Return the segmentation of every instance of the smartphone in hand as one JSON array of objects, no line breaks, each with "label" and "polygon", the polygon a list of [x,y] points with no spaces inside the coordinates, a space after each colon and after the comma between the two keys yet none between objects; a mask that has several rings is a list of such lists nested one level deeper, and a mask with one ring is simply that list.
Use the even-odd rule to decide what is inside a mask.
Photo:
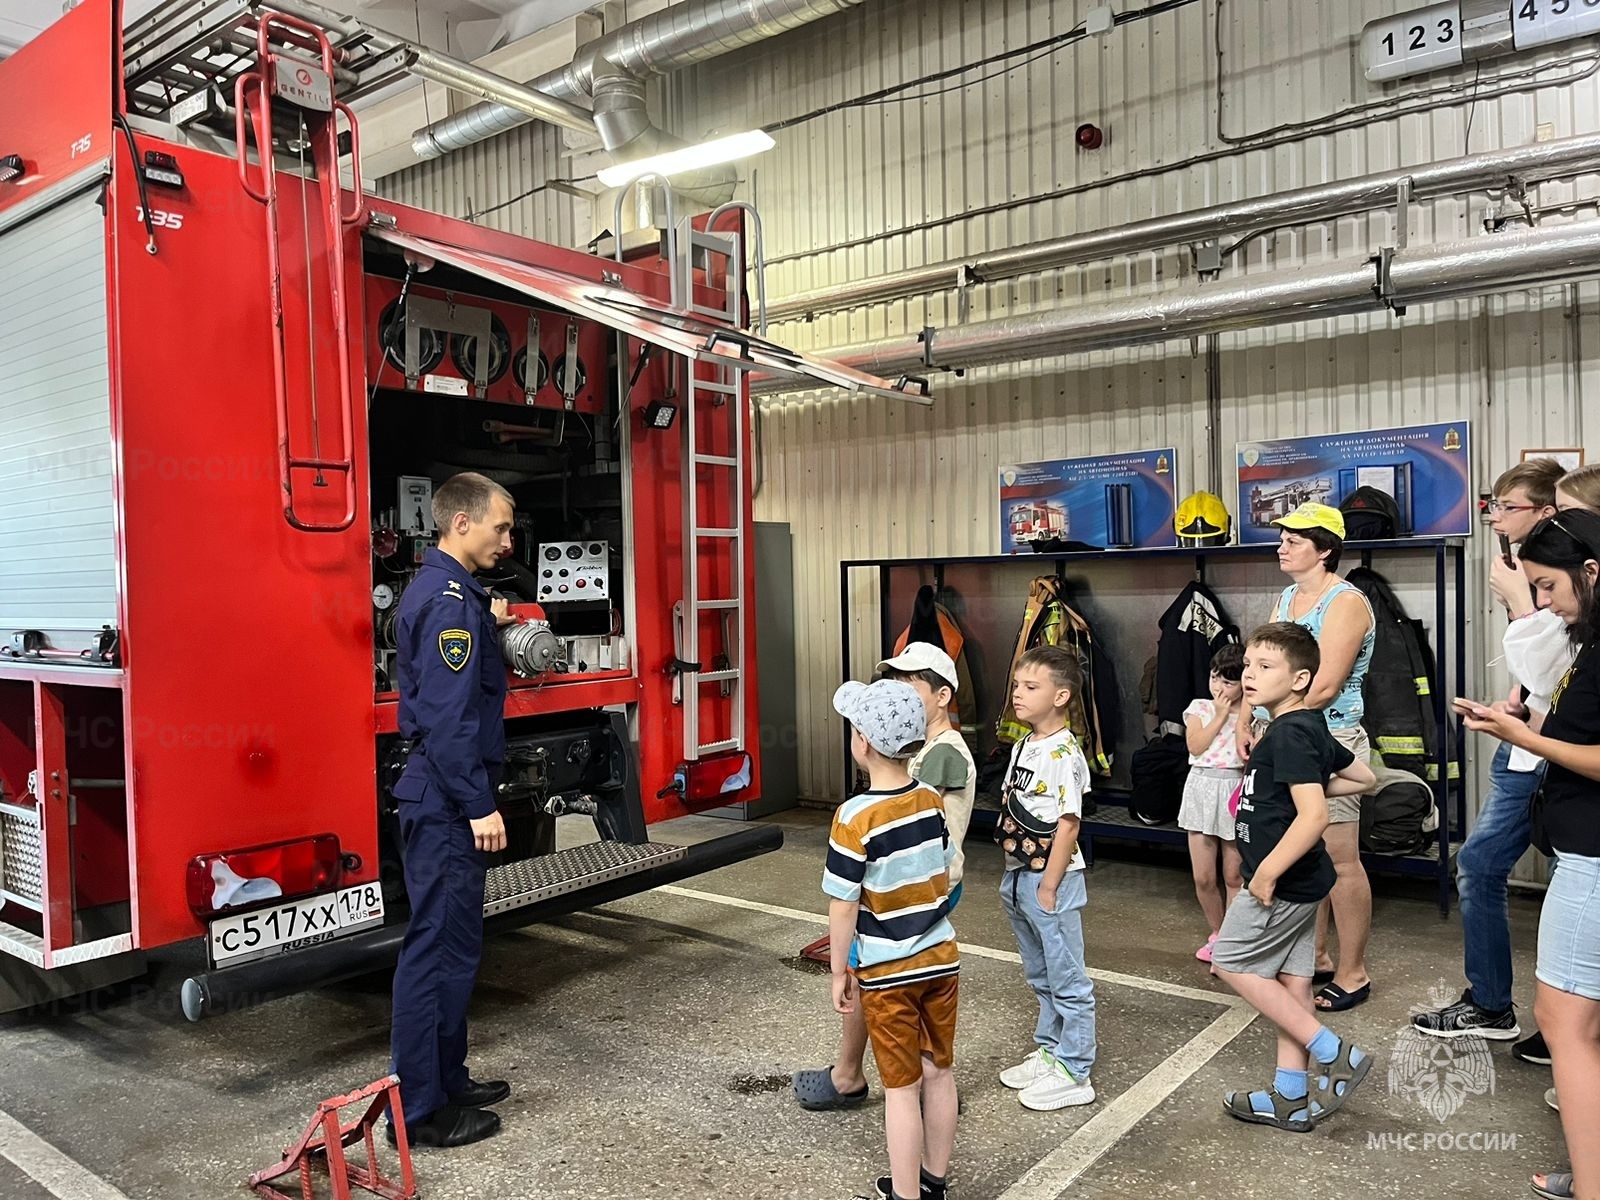
[{"label": "smartphone in hand", "polygon": [[1509,568],[1515,568],[1515,562],[1508,536],[1503,533],[1497,533],[1501,554],[1505,565]]}]

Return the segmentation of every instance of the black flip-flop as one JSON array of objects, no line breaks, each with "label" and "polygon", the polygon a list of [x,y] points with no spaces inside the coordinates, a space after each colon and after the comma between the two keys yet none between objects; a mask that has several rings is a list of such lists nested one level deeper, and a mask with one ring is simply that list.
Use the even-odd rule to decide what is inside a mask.
[{"label": "black flip-flop", "polygon": [[1329,982],[1315,994],[1314,1001],[1324,1001],[1325,1003],[1314,1005],[1318,1012],[1343,1012],[1365,1003],[1371,996],[1371,982],[1349,992],[1338,984]]},{"label": "black flip-flop", "polygon": [[1336,972],[1331,970],[1325,971],[1315,971],[1312,978],[1313,985],[1318,986],[1332,982],[1336,976]]}]

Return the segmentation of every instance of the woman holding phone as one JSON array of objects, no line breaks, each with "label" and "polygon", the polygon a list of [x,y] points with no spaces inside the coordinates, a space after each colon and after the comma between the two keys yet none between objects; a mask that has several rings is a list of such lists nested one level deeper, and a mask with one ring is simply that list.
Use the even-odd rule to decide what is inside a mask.
[{"label": "woman holding phone", "polygon": [[1593,643],[1600,616],[1596,585],[1600,577],[1600,515],[1575,509],[1541,522],[1522,545],[1521,564],[1541,607],[1558,616],[1578,654],[1552,694],[1548,715],[1515,710],[1505,701],[1488,704],[1458,698],[1453,704],[1470,730],[1485,733],[1548,761],[1540,818],[1556,863],[1540,918],[1535,1014],[1550,1050],[1572,1171],[1533,1176],[1533,1190],[1549,1200],[1600,1200],[1600,1086],[1600,647]]}]

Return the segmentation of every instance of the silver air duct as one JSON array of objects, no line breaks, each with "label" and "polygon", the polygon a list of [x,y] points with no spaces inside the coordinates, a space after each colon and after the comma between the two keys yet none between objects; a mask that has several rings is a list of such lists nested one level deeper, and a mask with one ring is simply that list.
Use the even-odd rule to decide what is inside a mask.
[{"label": "silver air duct", "polygon": [[[884,376],[966,368],[1107,349],[1474,296],[1536,285],[1557,284],[1600,274],[1600,220],[1573,225],[1503,234],[1385,253],[1378,258],[1289,271],[1253,274],[1230,281],[1144,297],[1031,313],[903,337],[834,348],[823,352],[837,363]],[[759,376],[752,384],[752,393],[770,394],[802,390],[793,380]]]},{"label": "silver air duct", "polygon": [[565,98],[558,98],[396,36],[308,0],[256,0],[251,7],[283,13],[339,34],[338,43],[362,45],[378,53],[393,53],[411,74],[461,92],[488,100],[517,113],[523,121],[538,118],[574,131],[592,134],[594,126],[587,110]]},{"label": "silver air duct", "polygon": [[[644,81],[602,59],[596,66],[593,80],[594,124],[605,148],[616,162],[629,162],[684,147],[687,143],[681,139],[665,133],[653,124],[646,109]],[[731,163],[675,176],[671,182],[672,190],[698,206],[713,209],[731,199],[736,188],[737,172]]]},{"label": "silver air duct", "polygon": [[1360,214],[1396,204],[1402,187],[1408,185],[1411,200],[1422,201],[1487,189],[1504,188],[1591,171],[1600,166],[1600,134],[1472,155],[1143,220],[1002,251],[978,259],[946,262],[785,297],[768,306],[768,320],[775,322],[975,285],[1147,251],[1159,250]]},{"label": "silver air duct", "polygon": [[[627,24],[582,48],[571,64],[539,77],[527,85],[531,90],[562,100],[573,100],[593,94],[597,65],[603,60],[636,77],[672,72],[771,38],[814,21],[856,7],[862,0],[684,0],[652,15]],[[531,117],[513,105],[485,102],[415,131],[412,149],[419,159],[436,158],[524,124]]]}]

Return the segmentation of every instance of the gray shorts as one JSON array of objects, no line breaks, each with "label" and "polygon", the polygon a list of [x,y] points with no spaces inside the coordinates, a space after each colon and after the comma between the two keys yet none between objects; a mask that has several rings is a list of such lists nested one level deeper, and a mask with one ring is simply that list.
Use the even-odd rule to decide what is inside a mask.
[{"label": "gray shorts", "polygon": [[1270,907],[1264,907],[1246,890],[1241,890],[1228,909],[1212,951],[1213,964],[1222,970],[1274,979],[1282,974],[1311,979],[1315,969],[1315,924],[1318,905],[1275,899]]}]

